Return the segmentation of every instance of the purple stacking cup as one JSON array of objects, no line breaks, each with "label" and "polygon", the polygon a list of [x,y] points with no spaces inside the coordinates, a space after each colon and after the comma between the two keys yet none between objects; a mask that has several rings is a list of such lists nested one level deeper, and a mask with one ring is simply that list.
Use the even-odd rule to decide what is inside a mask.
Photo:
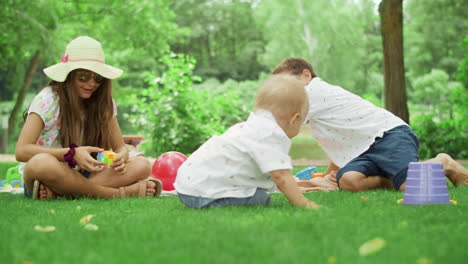
[{"label": "purple stacking cup", "polygon": [[452,204],[449,197],[448,187],[442,163],[436,162],[410,162],[408,169],[404,198],[401,204],[412,205],[439,204]]}]

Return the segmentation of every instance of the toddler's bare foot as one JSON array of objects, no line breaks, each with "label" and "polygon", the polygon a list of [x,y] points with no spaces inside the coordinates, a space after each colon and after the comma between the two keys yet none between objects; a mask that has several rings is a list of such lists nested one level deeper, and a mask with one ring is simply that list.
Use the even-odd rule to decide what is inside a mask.
[{"label": "toddler's bare foot", "polygon": [[162,185],[161,185],[160,181],[154,180],[143,180],[131,185],[124,187],[120,187],[119,189],[121,197],[138,196],[142,197],[149,196],[159,196],[161,189]]},{"label": "toddler's bare foot", "polygon": [[444,167],[445,173],[446,175],[455,186],[464,185],[468,185],[468,170],[465,169],[462,165],[455,161],[452,157],[447,154],[443,153],[437,155],[436,159],[439,159],[443,160]]}]

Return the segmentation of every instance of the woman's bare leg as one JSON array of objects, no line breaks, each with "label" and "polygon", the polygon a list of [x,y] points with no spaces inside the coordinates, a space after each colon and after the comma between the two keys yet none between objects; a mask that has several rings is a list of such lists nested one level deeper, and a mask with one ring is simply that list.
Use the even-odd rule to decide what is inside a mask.
[{"label": "woman's bare leg", "polygon": [[119,173],[111,168],[107,168],[100,172],[92,174],[89,179],[89,180],[94,183],[102,186],[118,188],[117,187],[127,186],[136,182],[146,179],[150,176],[151,170],[151,166],[149,160],[140,156],[136,156],[138,157],[131,158],[126,165],[126,171],[123,173]]},{"label": "woman's bare leg", "polygon": [[[34,180],[40,181],[48,190],[45,191],[47,197],[49,191],[59,195],[76,197],[75,196],[89,197],[110,198],[121,197],[121,193],[118,188],[115,188],[103,186],[94,183],[84,177],[78,172],[71,169],[49,154],[42,153],[35,156],[26,164],[24,175],[25,183],[28,189],[32,191],[34,182]],[[139,182],[135,184],[125,187],[125,192],[126,196],[138,195]],[[155,191],[155,183],[151,182],[146,183],[146,195],[152,195]],[[42,188],[42,192],[40,188],[40,198],[44,198],[44,188]]]}]

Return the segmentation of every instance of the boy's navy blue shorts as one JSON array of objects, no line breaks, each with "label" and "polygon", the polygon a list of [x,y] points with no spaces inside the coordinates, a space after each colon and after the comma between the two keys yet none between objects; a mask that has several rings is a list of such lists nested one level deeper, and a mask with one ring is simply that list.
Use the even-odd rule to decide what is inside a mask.
[{"label": "boy's navy blue shorts", "polygon": [[369,176],[383,176],[391,179],[397,191],[406,180],[407,176],[408,163],[418,161],[418,156],[419,142],[417,137],[410,127],[406,125],[401,125],[389,130],[385,132],[382,138],[378,137],[368,150],[348,163],[337,172],[337,181],[339,186],[339,181],[343,174],[349,171],[357,171]]}]

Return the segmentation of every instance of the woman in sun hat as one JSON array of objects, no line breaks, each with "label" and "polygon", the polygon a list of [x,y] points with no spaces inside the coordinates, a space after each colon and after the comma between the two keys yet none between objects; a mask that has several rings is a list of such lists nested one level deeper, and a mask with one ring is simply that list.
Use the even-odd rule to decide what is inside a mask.
[{"label": "woman in sun hat", "polygon": [[[150,163],[142,157],[129,158],[116,117],[117,112],[115,103],[112,98],[112,88],[111,79],[117,78],[122,74],[121,70],[106,64],[103,50],[99,42],[87,36],[79,36],[67,45],[65,53],[59,58],[61,62],[44,69],[44,73],[52,80],[33,100],[28,110],[26,118],[16,146],[16,159],[21,162],[20,167],[25,183],[25,196],[35,199],[49,199],[56,196],[77,197],[95,197],[108,198],[130,196],[158,196],[161,191],[161,183],[150,177]],[[95,160],[96,153],[111,150],[117,154],[109,168],[106,163]]]}]

